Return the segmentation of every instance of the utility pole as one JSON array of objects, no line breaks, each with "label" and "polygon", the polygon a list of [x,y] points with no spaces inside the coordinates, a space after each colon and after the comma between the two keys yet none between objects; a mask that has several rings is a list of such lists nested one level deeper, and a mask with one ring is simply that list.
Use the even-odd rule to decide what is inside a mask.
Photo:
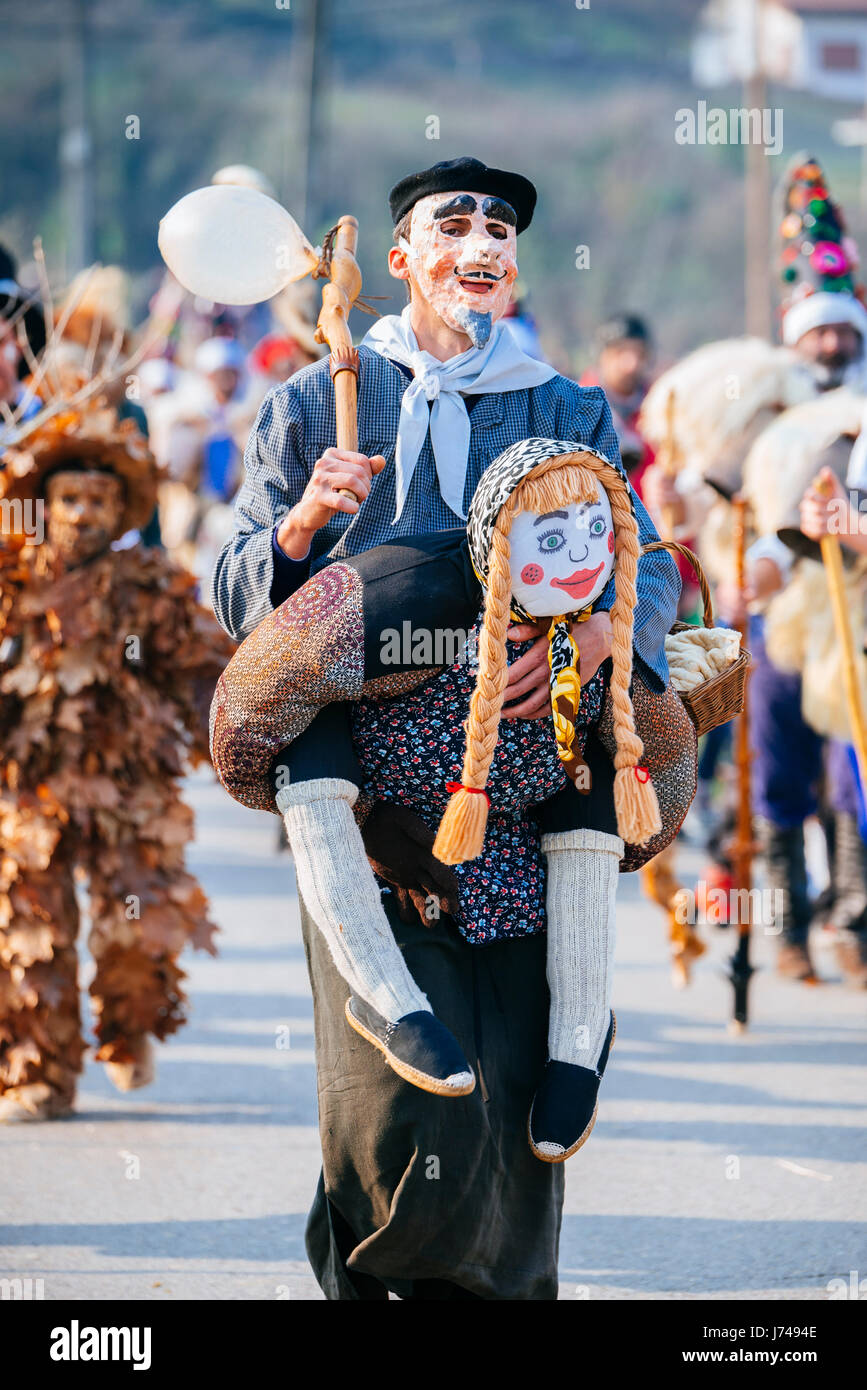
[{"label": "utility pole", "polygon": [[[769,163],[763,143],[749,138],[745,144],[745,325],[747,334],[768,338],[771,333],[771,303],[769,261],[770,208],[771,204]],[[749,60],[744,78],[744,107],[764,113],[768,98],[762,51],[762,0],[750,0],[749,27]]]},{"label": "utility pole", "polygon": [[62,182],[63,217],[65,236],[65,274],[67,279],[94,260],[94,245],[92,147],[88,107],[87,0],[68,0],[68,27],[64,46],[62,103],[59,148]]},{"label": "utility pole", "polygon": [[300,51],[302,105],[299,148],[303,183],[297,205],[299,223],[314,241],[318,235],[318,225],[323,213],[322,198],[322,172],[326,143],[325,96],[327,49],[328,0],[305,0],[305,21]]}]

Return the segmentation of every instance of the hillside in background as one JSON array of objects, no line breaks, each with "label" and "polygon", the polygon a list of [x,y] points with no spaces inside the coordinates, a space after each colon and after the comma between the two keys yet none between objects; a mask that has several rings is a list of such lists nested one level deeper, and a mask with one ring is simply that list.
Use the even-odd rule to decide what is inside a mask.
[{"label": "hillside in background", "polygon": [[[412,169],[466,152],[526,172],[538,185],[540,200],[535,224],[521,240],[521,276],[550,354],[558,365],[576,370],[588,360],[594,325],[607,310],[625,306],[650,316],[666,357],[710,338],[743,331],[743,149],[675,144],[675,111],[704,97],[713,105],[740,106],[739,90],[698,91],[689,76],[689,39],[700,4],[695,0],[591,0],[591,9],[578,11],[571,0],[332,0],[323,6],[328,38],[322,57],[322,105],[306,231],[314,240],[346,210],[361,222],[360,257],[368,294],[394,294],[383,264],[392,233],[385,198],[392,181]],[[304,189],[305,0],[292,0],[288,11],[267,0],[140,0],[133,6],[90,0],[89,84],[94,142],[97,256],[130,268],[140,309],[157,276],[156,224],[170,205],[226,162],[250,162],[268,172],[291,211]],[[30,11],[17,0],[0,0],[0,236],[25,259],[34,235],[42,234],[51,266],[63,267],[64,241],[59,158],[66,0],[45,0]],[[775,181],[794,152],[807,146],[828,165],[834,193],[850,211],[853,232],[867,233],[858,216],[860,152],[840,149],[831,142],[830,123],[853,109],[775,90],[770,102],[784,109],[784,154],[769,160]],[[125,120],[139,116],[141,139],[125,138]],[[589,269],[575,269],[577,246],[589,247]],[[426,139],[430,116],[439,118],[439,140]]]}]

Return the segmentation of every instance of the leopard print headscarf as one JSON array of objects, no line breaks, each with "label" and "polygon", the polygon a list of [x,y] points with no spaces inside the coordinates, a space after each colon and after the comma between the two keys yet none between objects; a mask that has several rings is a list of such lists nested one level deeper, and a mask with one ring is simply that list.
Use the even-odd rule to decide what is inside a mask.
[{"label": "leopard print headscarf", "polygon": [[[599,451],[579,442],[535,437],[516,442],[497,457],[484,472],[474,494],[468,513],[467,534],[470,557],[475,572],[481,583],[487,587],[489,557],[492,533],[501,508],[520,482],[540,463],[550,457],[580,452],[593,454],[602,461],[616,467],[626,480],[626,474],[621,465],[613,462]],[[511,610],[522,623],[537,621],[514,599]]]}]

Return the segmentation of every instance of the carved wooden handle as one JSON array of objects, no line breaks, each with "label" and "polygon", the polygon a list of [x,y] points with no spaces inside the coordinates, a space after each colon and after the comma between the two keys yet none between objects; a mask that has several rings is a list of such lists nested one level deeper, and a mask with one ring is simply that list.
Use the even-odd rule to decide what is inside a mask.
[{"label": "carved wooden handle", "polygon": [[[348,323],[349,312],[361,289],[362,278],[355,256],[357,242],[358,222],[352,215],[340,217],[333,247],[329,281],[322,291],[322,308],[317,322],[316,341],[327,342],[331,350],[330,367],[335,393],[337,448],[357,452],[358,442],[357,417],[357,385],[358,355],[353,345]],[[355,493],[345,487],[338,492],[354,501],[359,501]]]}]

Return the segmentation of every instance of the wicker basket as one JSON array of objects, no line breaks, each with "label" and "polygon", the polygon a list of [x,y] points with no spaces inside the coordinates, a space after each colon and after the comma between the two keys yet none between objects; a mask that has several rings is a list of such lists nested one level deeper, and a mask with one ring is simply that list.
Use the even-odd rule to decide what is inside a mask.
[{"label": "wicker basket", "polygon": [[[750,652],[742,648],[739,657],[730,667],[686,693],[679,693],[699,736],[729,721],[741,713],[744,707],[746,679],[751,660]],[[709,628],[714,626],[713,608],[709,587],[699,559],[689,548],[676,542],[659,541],[644,545],[642,554],[663,550],[682,556],[690,565],[698,578],[704,608],[703,626]],[[676,621],[671,632],[688,630],[695,625]]]}]

